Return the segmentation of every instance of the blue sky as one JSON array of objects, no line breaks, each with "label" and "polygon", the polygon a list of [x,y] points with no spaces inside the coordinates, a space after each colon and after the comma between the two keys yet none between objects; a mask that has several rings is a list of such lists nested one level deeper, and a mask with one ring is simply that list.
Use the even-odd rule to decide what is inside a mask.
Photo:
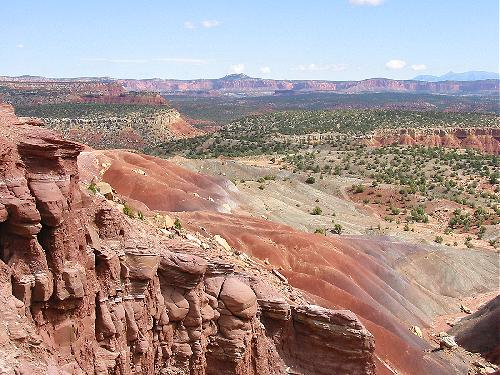
[{"label": "blue sky", "polygon": [[499,15],[498,0],[311,0],[307,1],[285,0],[186,0],[182,1],[136,0],[34,1],[17,0],[1,2],[0,75],[41,75],[53,77],[108,76],[119,78],[216,78],[231,73],[243,73],[253,76],[272,78],[345,80],[378,77],[408,79],[420,74],[441,74],[451,71],[485,70],[498,72],[499,58]]}]

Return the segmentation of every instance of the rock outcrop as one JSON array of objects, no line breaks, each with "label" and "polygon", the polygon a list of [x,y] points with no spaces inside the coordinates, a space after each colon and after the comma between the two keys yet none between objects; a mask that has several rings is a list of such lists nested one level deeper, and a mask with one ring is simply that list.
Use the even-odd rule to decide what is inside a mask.
[{"label": "rock outcrop", "polygon": [[[41,114],[41,120],[50,128],[63,134],[65,138],[84,143],[96,148],[103,149],[116,148],[139,149],[175,139],[194,137],[203,133],[186,122],[178,111],[167,106],[131,106],[119,111],[115,111],[104,107],[99,114],[86,111],[77,116],[57,117]],[[116,106],[112,108],[120,108]]]},{"label": "rock outcrop", "polygon": [[470,351],[480,353],[493,363],[500,364],[500,296],[497,296],[483,306],[477,311],[456,323],[450,331],[450,334],[454,335],[458,344]]},{"label": "rock outcrop", "polygon": [[38,77],[13,78],[9,77],[0,77],[0,84],[4,89],[2,91],[3,101],[12,103],[16,105],[30,105],[64,103],[88,103],[111,104],[165,105],[167,102],[163,97],[156,92],[139,92],[127,91],[118,83],[109,79],[84,78],[78,79],[53,79]]},{"label": "rock outcrop", "polygon": [[296,367],[304,374],[372,374],[374,366],[373,338],[352,313],[305,305],[290,306],[287,298],[258,277],[236,271],[233,265],[214,260],[205,252],[206,260],[194,254],[178,252],[194,247],[181,238],[160,237],[145,223],[126,217],[103,197],[95,196],[80,189],[77,157],[83,146],[62,139],[50,131],[19,120],[3,105],[0,122],[0,309],[2,319],[0,326],[0,372],[7,374],[170,374],[266,375],[291,373],[286,368]]},{"label": "rock outcrop", "polygon": [[435,147],[459,148],[462,149],[471,148],[489,154],[500,155],[500,128],[437,128],[413,129],[402,128],[400,129],[380,129],[374,132],[367,140],[367,144],[377,147],[394,144],[405,145],[419,145]]},{"label": "rock outcrop", "polygon": [[[345,310],[334,311],[313,305],[308,306],[299,306],[292,309],[293,329],[290,334],[290,338],[284,341],[289,354],[294,361],[296,368],[303,372],[316,372],[322,374],[375,374],[375,366],[372,360],[372,354],[375,344],[374,338],[366,329],[352,312]],[[328,358],[328,361],[322,362],[321,369],[318,369],[316,355],[320,358]],[[345,361],[348,357],[350,361]]]},{"label": "rock outcrop", "polygon": [[499,87],[499,81],[494,79],[489,80],[462,82],[455,81],[435,82],[429,82],[410,80],[394,80],[382,78],[375,78],[357,81],[285,80],[274,80],[249,77],[243,74],[234,74],[218,79],[177,80],[161,79],[135,80],[130,79],[117,81],[128,90],[139,91],[158,91],[168,93],[195,93],[200,92],[214,94],[221,94],[229,92],[244,92],[251,93],[280,91],[295,92],[308,92],[315,91],[345,93],[378,92],[399,92],[453,94],[462,94],[495,93]]}]

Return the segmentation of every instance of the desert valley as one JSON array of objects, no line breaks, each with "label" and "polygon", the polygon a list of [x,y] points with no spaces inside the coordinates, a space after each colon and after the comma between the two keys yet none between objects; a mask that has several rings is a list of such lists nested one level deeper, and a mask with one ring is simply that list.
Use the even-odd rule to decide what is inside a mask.
[{"label": "desert valley", "polygon": [[[492,327],[499,327],[498,262],[500,119],[490,91],[474,97],[414,92],[395,93],[391,88],[415,85],[390,82],[386,92],[357,94],[354,98],[320,91],[264,95],[248,90],[237,99],[211,93],[131,91],[115,80],[44,80],[40,78],[1,79],[0,86],[9,103],[1,104],[2,142],[2,231],[4,350],[8,365],[30,374],[61,370],[71,373],[107,373],[308,374],[416,374],[481,373],[497,367],[500,345]],[[230,77],[232,87],[239,92],[247,79]],[[498,89],[498,81],[466,85]],[[381,105],[388,97],[403,107]],[[235,101],[234,113],[227,113],[227,101]],[[453,91],[461,83],[442,83]],[[65,135],[66,141],[47,127]]]},{"label": "desert valley", "polygon": [[[337,4],[321,1],[305,8],[291,1],[285,5],[207,4],[119,3],[63,6],[49,0],[45,6],[26,0],[6,6],[5,35],[17,40],[0,64],[0,375],[465,375],[500,374],[500,79],[491,50],[486,28],[499,27],[490,16],[499,5],[488,0],[476,6],[433,4],[436,15],[425,28],[420,22],[432,7],[385,0],[346,0]],[[471,67],[468,72],[430,75],[446,67]],[[467,19],[467,28],[448,23],[448,19]],[[199,17],[217,8],[217,18]],[[12,21],[26,15],[22,28]],[[247,63],[235,63],[243,55]]]}]

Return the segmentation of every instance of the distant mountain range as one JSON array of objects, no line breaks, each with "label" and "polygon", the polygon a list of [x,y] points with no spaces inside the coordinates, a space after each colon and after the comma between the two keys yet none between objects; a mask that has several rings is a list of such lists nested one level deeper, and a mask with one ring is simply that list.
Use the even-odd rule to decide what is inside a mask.
[{"label": "distant mountain range", "polygon": [[[477,72],[468,72],[459,74],[451,73],[440,77],[428,76],[420,76],[412,80],[396,80],[384,78],[374,78],[356,81],[296,80],[280,80],[256,78],[241,74],[232,74],[218,79],[204,79],[184,80],[155,78],[151,79],[114,79],[106,77],[86,77],[70,79],[66,78],[49,78],[28,76],[14,77],[0,77],[0,86],[26,90],[63,89],[69,92],[76,90],[81,93],[94,96],[107,95],[109,90],[115,93],[120,91],[151,92],[159,92],[166,95],[220,96],[224,95],[233,96],[293,95],[298,93],[317,92],[326,92],[346,94],[391,92],[396,93],[439,94],[458,95],[492,95],[498,93],[500,86],[500,81],[497,73]],[[474,76],[479,80],[471,80]],[[494,77],[487,79],[483,77]]]},{"label": "distant mountain range", "polygon": [[450,81],[473,81],[493,79],[500,79],[500,75],[499,73],[483,71],[469,71],[467,72],[459,73],[449,72],[445,74],[440,76],[428,75],[420,75],[414,78],[414,80],[431,82]]},{"label": "distant mountain range", "polygon": [[241,74],[232,74],[221,78],[213,79],[179,80],[171,79],[122,79],[116,80],[128,91],[158,91],[163,94],[178,95],[251,95],[255,96],[272,94],[285,95],[308,92],[326,92],[350,94],[363,93],[380,93],[385,92],[441,94],[459,95],[480,94],[495,94],[500,88],[498,79],[471,81],[448,81],[433,82],[422,80],[395,80],[384,78],[374,78],[357,81],[296,80],[280,80],[256,78]]}]

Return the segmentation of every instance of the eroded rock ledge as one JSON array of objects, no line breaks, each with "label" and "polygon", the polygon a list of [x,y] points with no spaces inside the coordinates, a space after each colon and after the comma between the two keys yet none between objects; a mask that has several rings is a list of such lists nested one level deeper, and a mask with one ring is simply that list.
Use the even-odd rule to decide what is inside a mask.
[{"label": "eroded rock ledge", "polygon": [[80,145],[62,140],[50,131],[19,120],[3,105],[0,121],[0,316],[1,372],[8,374],[253,374],[374,374],[374,338],[350,311],[334,311],[311,305],[291,306],[287,298],[258,277],[237,271],[231,265],[180,252],[186,246],[181,239],[163,240],[139,227],[105,201],[80,190],[76,158],[81,149]]},{"label": "eroded rock ledge", "polygon": [[411,128],[389,129],[379,129],[369,136],[367,140],[368,144],[375,147],[394,144],[407,145],[419,145],[435,147],[459,148],[462,149],[470,148],[475,149],[481,152],[498,155],[500,154],[500,128],[472,128],[427,128],[419,129]]}]

